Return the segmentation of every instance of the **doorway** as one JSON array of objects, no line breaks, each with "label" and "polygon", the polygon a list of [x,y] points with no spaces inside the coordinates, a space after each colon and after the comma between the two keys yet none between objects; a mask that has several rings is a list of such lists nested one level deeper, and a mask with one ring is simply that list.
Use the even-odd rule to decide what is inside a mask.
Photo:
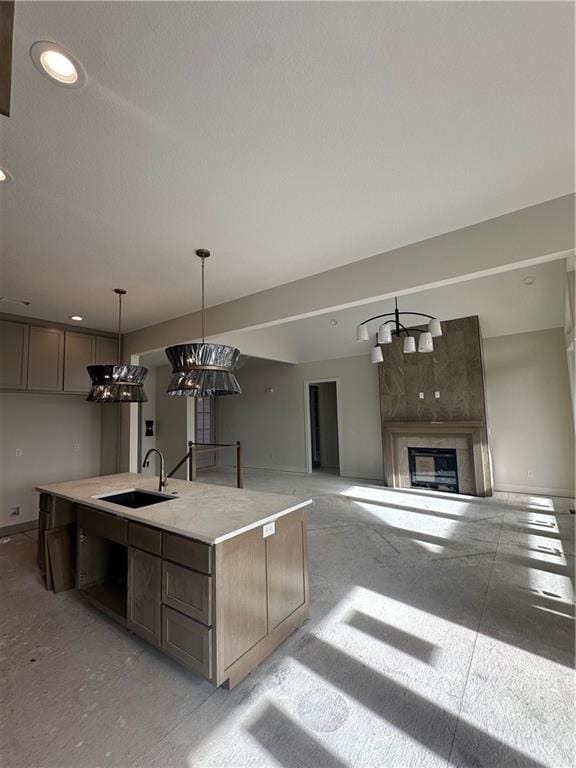
[{"label": "doorway", "polygon": [[307,472],[326,472],[334,474],[340,474],[340,456],[341,446],[339,416],[338,380],[324,380],[320,381],[306,382],[305,389],[306,413]]}]

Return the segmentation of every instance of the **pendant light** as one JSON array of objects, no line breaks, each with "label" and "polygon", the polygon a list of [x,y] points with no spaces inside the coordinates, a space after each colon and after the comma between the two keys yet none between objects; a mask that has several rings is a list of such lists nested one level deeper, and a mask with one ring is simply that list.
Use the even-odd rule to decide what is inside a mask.
[{"label": "pendant light", "polygon": [[202,266],[202,308],[201,312],[202,334],[202,342],[176,345],[166,348],[165,352],[172,367],[172,378],[166,393],[170,395],[205,397],[241,394],[241,388],[233,372],[237,365],[241,352],[236,348],[224,345],[205,342],[205,261],[210,255],[209,250],[199,249],[195,253],[200,258]]},{"label": "pendant light", "polygon": [[[368,325],[374,321],[389,318],[379,325],[376,340],[376,346],[371,349],[371,359],[373,363],[382,363],[383,355],[380,345],[391,344],[395,335],[399,339],[402,333],[406,334],[404,338],[402,349],[404,354],[423,353],[429,353],[434,351],[433,339],[443,336],[440,319],[426,313],[407,311],[401,311],[398,306],[398,300],[396,297],[394,311],[371,317],[359,324],[356,330],[356,340],[360,342],[368,341],[370,337]],[[417,345],[415,338],[400,320],[407,315],[426,318],[429,322],[427,331],[420,333]]]},{"label": "pendant light", "polygon": [[91,389],[86,399],[93,402],[108,403],[130,403],[147,402],[147,397],[142,387],[148,371],[146,367],[132,365],[123,365],[121,359],[121,333],[122,311],[122,297],[127,294],[126,290],[117,288],[113,290],[118,296],[119,307],[118,312],[118,340],[117,359],[115,363],[86,366],[92,382]]}]

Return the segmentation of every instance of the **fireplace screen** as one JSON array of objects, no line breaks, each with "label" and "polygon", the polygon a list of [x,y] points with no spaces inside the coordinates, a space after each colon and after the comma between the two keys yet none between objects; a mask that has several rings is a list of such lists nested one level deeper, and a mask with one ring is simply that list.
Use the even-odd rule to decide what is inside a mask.
[{"label": "fireplace screen", "polygon": [[415,488],[425,488],[459,493],[456,449],[436,448],[416,448],[408,447],[409,466],[411,486]]}]

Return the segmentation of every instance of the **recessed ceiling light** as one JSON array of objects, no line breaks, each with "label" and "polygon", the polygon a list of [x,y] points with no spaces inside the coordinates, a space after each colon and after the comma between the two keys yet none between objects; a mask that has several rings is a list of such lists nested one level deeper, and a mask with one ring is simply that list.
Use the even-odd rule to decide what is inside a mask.
[{"label": "recessed ceiling light", "polygon": [[528,286],[532,285],[535,281],[535,277],[531,275],[527,276],[523,278],[523,283]]},{"label": "recessed ceiling light", "polygon": [[69,319],[78,322],[83,321],[84,318],[78,315],[73,315],[69,317]]},{"label": "recessed ceiling light", "polygon": [[0,183],[8,183],[11,179],[12,178],[9,172],[5,169],[0,167]]},{"label": "recessed ceiling light", "polygon": [[81,87],[86,81],[86,74],[80,62],[71,54],[58,44],[46,41],[38,41],[30,48],[30,55],[35,66],[46,77],[58,84],[69,87]]}]

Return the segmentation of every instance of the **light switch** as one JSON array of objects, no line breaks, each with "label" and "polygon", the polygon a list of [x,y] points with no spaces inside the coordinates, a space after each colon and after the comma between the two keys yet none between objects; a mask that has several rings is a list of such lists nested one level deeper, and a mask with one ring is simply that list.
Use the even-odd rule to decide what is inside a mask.
[{"label": "light switch", "polygon": [[419,399],[424,399],[424,392],[419,392]]},{"label": "light switch", "polygon": [[16,448],[15,451],[15,456],[18,457],[22,457],[23,453],[23,449],[21,448]]},{"label": "light switch", "polygon": [[440,399],[440,391],[436,391],[435,390],[434,395],[436,399]]},{"label": "light switch", "polygon": [[275,521],[268,523],[263,526],[263,538],[265,538],[275,534]]}]

